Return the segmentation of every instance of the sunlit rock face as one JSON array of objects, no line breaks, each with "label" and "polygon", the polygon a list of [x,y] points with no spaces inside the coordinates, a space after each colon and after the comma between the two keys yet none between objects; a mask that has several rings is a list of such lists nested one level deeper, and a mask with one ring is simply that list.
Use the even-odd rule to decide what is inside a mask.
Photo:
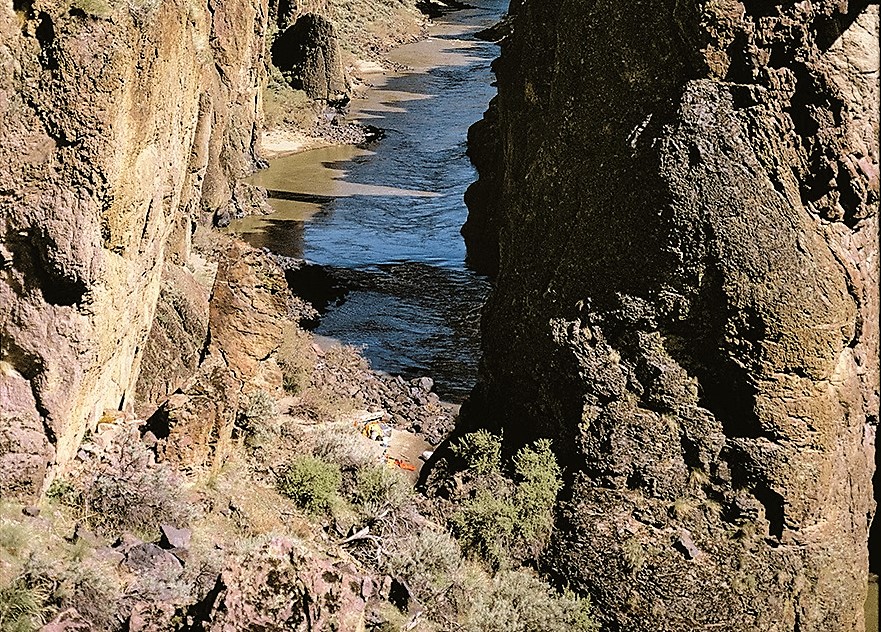
[{"label": "sunlit rock face", "polygon": [[348,98],[348,86],[338,37],[331,21],[319,15],[313,14],[306,14],[299,17],[294,24],[282,33],[272,47],[272,62],[283,74],[294,89],[303,90],[310,98],[334,102],[345,102]]},{"label": "sunlit rock face", "polygon": [[[256,158],[267,9],[265,0],[91,0],[87,1],[5,0],[0,7],[0,310],[0,484],[0,492],[32,497],[70,460],[85,433],[106,410],[130,407],[141,358],[167,264],[182,266],[188,262],[191,227],[196,221],[221,222],[250,203],[248,189],[235,181],[253,170]],[[5,466],[26,461],[27,467]]]},{"label": "sunlit rock face", "polygon": [[483,373],[472,399],[472,420],[502,428],[514,445],[541,436],[553,437],[572,482],[545,567],[590,596],[611,631],[688,631],[704,629],[817,632],[863,630],[868,524],[874,512],[871,483],[878,404],[878,6],[864,2],[676,1],[526,2],[514,10],[513,29],[496,64],[500,95],[471,140],[481,179],[469,193],[470,215],[466,234],[472,259],[495,276],[496,286],[483,317]]}]

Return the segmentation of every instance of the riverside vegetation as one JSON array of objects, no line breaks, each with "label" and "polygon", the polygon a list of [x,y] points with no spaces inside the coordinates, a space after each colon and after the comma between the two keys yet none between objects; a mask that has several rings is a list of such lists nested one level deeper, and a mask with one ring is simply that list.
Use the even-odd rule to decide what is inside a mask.
[{"label": "riverside vegetation", "polygon": [[[212,229],[246,213],[265,211],[266,194],[245,181],[267,156],[327,142],[357,142],[367,136],[338,115],[385,48],[423,33],[425,21],[412,0],[16,0],[0,5],[0,590],[0,632],[304,630],[542,631],[611,629],[627,632],[721,629],[769,632],[861,632],[868,563],[866,540],[873,517],[872,476],[878,413],[878,5],[870,3],[660,0],[647,12],[633,3],[511,2],[510,17],[499,27],[498,96],[469,137],[469,153],[481,176],[467,194],[469,259],[496,279],[482,319],[482,373],[453,439],[454,416],[425,381],[377,375],[351,347],[322,348],[300,327],[315,311],[292,293],[278,259]],[[380,448],[357,433],[352,422],[385,411],[383,419],[436,447],[424,488],[385,464]],[[297,22],[308,14],[308,36],[297,41]],[[264,144],[264,122],[282,137]]]}]

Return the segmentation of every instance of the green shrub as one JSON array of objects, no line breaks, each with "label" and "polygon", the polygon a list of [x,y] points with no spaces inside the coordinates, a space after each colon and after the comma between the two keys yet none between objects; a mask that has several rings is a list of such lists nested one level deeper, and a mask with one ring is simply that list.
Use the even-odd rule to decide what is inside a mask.
[{"label": "green shrub", "polygon": [[60,610],[74,608],[84,618],[91,623],[93,629],[109,631],[117,629],[119,625],[117,608],[122,595],[119,581],[108,568],[94,560],[88,560],[77,562],[71,560],[60,577],[53,578],[57,587],[53,599]]},{"label": "green shrub", "polygon": [[314,353],[310,336],[295,325],[289,323],[283,332],[282,340],[276,355],[276,360],[282,370],[283,386],[286,392],[294,395],[302,393],[308,385],[314,362]]},{"label": "green shrub", "polygon": [[491,433],[486,430],[482,429],[475,432],[464,435],[460,440],[450,446],[451,452],[466,463],[467,468],[473,470],[476,475],[487,475],[499,471],[501,467],[501,455],[502,437]]},{"label": "green shrub", "polygon": [[482,590],[471,590],[471,603],[468,609],[466,629],[487,632],[557,632],[562,629],[571,632],[595,632],[600,628],[591,617],[589,600],[576,597],[569,592],[557,593],[537,577],[525,570],[499,572],[493,579],[491,585]]},{"label": "green shrub", "polygon": [[510,491],[499,487],[493,490],[479,489],[474,498],[468,500],[453,514],[452,523],[455,534],[466,551],[483,559],[494,569],[504,568],[510,565],[512,550],[515,544],[518,517],[517,510],[510,497]]},{"label": "green shrub", "polygon": [[469,468],[478,475],[477,491],[473,497],[465,501],[452,517],[453,530],[467,552],[482,558],[494,569],[507,568],[511,562],[537,557],[549,542],[554,518],[553,511],[557,496],[562,486],[561,470],[551,449],[551,441],[543,439],[518,451],[512,461],[514,480],[510,481],[500,475],[500,438],[482,431],[465,436],[456,448],[460,456],[465,457]]},{"label": "green shrub", "polygon": [[23,578],[17,578],[8,585],[0,588],[0,632],[33,632],[41,627],[45,622],[44,614],[46,607],[47,595],[41,590],[28,586]]},{"label": "green shrub", "polygon": [[355,473],[355,480],[354,491],[352,500],[361,507],[373,511],[382,511],[386,509],[397,510],[404,506],[412,498],[412,486],[399,472],[391,469],[383,463],[372,462],[358,469]]},{"label": "green shrub", "polygon": [[623,543],[621,550],[625,564],[631,572],[638,572],[644,564],[646,559],[646,552],[637,538],[631,538]]},{"label": "green shrub", "polygon": [[314,433],[314,444],[312,450],[314,455],[324,461],[339,465],[341,469],[354,472],[377,464],[382,460],[384,449],[378,442],[368,440],[352,428],[348,422],[321,424]]},{"label": "green shrub", "polygon": [[19,555],[26,549],[31,539],[31,534],[26,526],[18,522],[4,520],[0,520],[0,550],[4,550],[13,555]]},{"label": "green shrub", "polygon": [[95,458],[85,465],[80,475],[66,483],[60,481],[57,488],[64,503],[78,508],[84,521],[93,529],[104,535],[113,536],[126,529],[144,537],[155,535],[160,524],[167,523],[182,527],[188,524],[194,513],[183,488],[184,481],[180,474],[167,463],[156,463],[153,453],[144,445],[136,428],[125,426],[103,451],[96,454]]},{"label": "green shrub", "polygon": [[557,496],[562,486],[561,470],[551,449],[551,442],[542,438],[531,447],[524,447],[518,451],[513,460],[516,485],[514,495],[514,502],[518,517],[517,527],[525,543],[532,551],[533,555],[537,555],[544,547],[549,539],[553,523],[553,510]]},{"label": "green shrub", "polygon": [[278,413],[275,400],[265,390],[259,389],[249,395],[246,405],[237,416],[236,425],[247,443],[253,443],[267,438],[277,434],[279,430],[277,422]]},{"label": "green shrub", "polygon": [[79,493],[74,485],[69,481],[61,479],[54,479],[46,493],[47,498],[58,501],[60,504],[70,506],[76,505],[79,501]]},{"label": "green shrub", "polygon": [[430,601],[454,583],[456,574],[462,563],[461,550],[457,542],[448,534],[425,529],[397,541],[389,563],[390,569],[394,574],[404,580],[419,602],[427,606],[431,605]]},{"label": "green shrub", "polygon": [[330,464],[310,456],[297,456],[283,473],[278,477],[277,486],[279,492],[295,501],[302,508],[311,513],[318,514],[327,511],[335,500],[342,481],[341,473],[338,466]]}]

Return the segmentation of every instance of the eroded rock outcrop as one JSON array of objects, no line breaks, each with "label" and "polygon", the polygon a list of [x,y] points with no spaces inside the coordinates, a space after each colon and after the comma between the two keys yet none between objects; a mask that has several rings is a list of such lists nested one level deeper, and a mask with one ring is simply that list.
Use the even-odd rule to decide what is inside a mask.
[{"label": "eroded rock outcrop", "polygon": [[257,627],[296,630],[323,629],[364,630],[367,601],[376,598],[377,579],[358,571],[353,563],[321,558],[292,540],[273,538],[261,549],[229,564],[222,574],[212,602],[204,604],[210,609],[203,629],[213,632],[221,632]]},{"label": "eroded rock outcrop", "polygon": [[201,362],[208,334],[209,306],[214,277],[209,276],[201,283],[187,267],[166,263],[161,278],[162,284],[151,329],[146,341],[135,391],[136,413],[143,417],[148,416],[193,375]]},{"label": "eroded rock outcrop", "polygon": [[[153,400],[154,406],[145,405],[145,410],[155,410],[147,426],[161,442],[157,450],[162,458],[184,467],[198,467],[214,463],[218,448],[231,437],[237,416],[250,394],[258,390],[278,395],[282,392],[282,372],[275,356],[282,341],[286,324],[299,321],[312,310],[290,293],[283,272],[271,258],[238,240],[218,237],[217,263],[210,304],[206,302],[205,318],[207,331],[194,364],[190,365],[187,343],[195,339],[180,327],[186,310],[174,310],[174,314],[168,315],[169,292],[164,292],[148,343],[145,359],[166,358],[171,363],[157,374],[145,368],[138,383],[140,396],[158,392],[164,395]],[[169,349],[179,349],[181,353],[168,358]],[[172,390],[167,388],[170,383],[176,384]]]},{"label": "eroded rock outcrop", "polygon": [[272,62],[282,73],[294,89],[303,90],[310,98],[334,102],[343,102],[347,100],[348,84],[343,66],[339,42],[333,23],[328,19],[320,15],[311,13],[300,16],[293,25],[286,29],[272,45]]},{"label": "eroded rock outcrop", "polygon": [[11,487],[26,495],[39,492],[49,465],[63,466],[75,452],[83,436],[105,410],[129,407],[167,261],[182,266],[188,261],[191,227],[195,221],[222,221],[251,200],[250,190],[235,183],[255,167],[267,9],[265,0],[129,2],[52,2],[40,0],[9,0],[0,5],[0,249],[0,381],[8,392],[30,391],[34,409],[21,411],[22,396],[0,400],[0,434],[9,438],[21,419],[39,420],[44,444],[3,445],[6,455],[52,454],[34,475],[29,468],[21,480],[5,479]]},{"label": "eroded rock outcrop", "polygon": [[498,66],[499,96],[490,115],[473,136],[481,181],[470,191],[469,247],[498,246],[496,285],[483,318],[484,359],[480,384],[471,400],[472,420],[504,427],[506,439],[516,444],[540,436],[552,436],[573,480],[547,568],[591,596],[610,630],[862,630],[866,579],[868,526],[875,509],[871,486],[878,407],[878,6],[860,2],[671,2],[524,2],[518,8]]}]

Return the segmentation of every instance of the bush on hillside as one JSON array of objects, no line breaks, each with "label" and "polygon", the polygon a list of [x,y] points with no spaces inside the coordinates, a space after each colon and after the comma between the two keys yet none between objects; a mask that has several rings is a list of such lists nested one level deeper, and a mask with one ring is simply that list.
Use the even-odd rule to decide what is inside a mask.
[{"label": "bush on hillside", "polygon": [[514,562],[537,558],[549,541],[554,519],[553,511],[557,496],[562,486],[562,472],[551,449],[550,441],[544,439],[520,449],[511,461],[513,480],[505,479],[501,473],[501,438],[484,431],[466,435],[454,448],[454,452],[466,461],[467,466],[476,476],[473,496],[462,502],[451,518],[453,530],[467,552],[485,560],[494,570],[509,568]]},{"label": "bush on hillside", "polygon": [[266,391],[259,389],[249,395],[245,405],[239,412],[236,419],[236,428],[247,444],[253,444],[266,440],[279,432],[278,413],[276,402]]},{"label": "bush on hillside", "polygon": [[314,352],[311,346],[311,336],[293,324],[287,324],[283,332],[282,341],[276,353],[276,360],[282,372],[283,384],[285,391],[293,395],[301,394],[308,385],[314,362]]},{"label": "bush on hillside", "polygon": [[448,534],[425,529],[405,537],[396,542],[389,564],[390,572],[403,580],[419,602],[429,607],[433,605],[431,601],[447,589],[455,582],[457,572],[462,564],[462,554],[458,543]]},{"label": "bush on hillside", "polygon": [[64,504],[75,508],[84,522],[100,534],[112,537],[124,531],[130,531],[142,537],[151,537],[157,533],[160,524],[169,523],[179,527],[185,526],[194,514],[183,487],[184,479],[170,464],[156,463],[154,454],[143,443],[137,428],[130,426],[122,426],[104,448],[95,452],[80,468],[73,478],[54,482],[48,494]]},{"label": "bush on hillside", "polygon": [[8,585],[0,588],[0,632],[31,632],[40,628],[45,623],[44,612],[46,605],[47,595],[42,591],[28,586],[23,578],[17,578]]},{"label": "bush on hillside", "polygon": [[470,590],[460,606],[467,615],[467,629],[485,632],[556,632],[563,630],[570,632],[595,632],[600,628],[592,618],[590,601],[575,596],[568,592],[558,593],[530,572],[525,570],[510,570],[497,573],[488,586],[483,585],[478,589]]},{"label": "bush on hillside", "polygon": [[299,455],[295,457],[285,471],[278,477],[277,486],[279,492],[290,498],[303,509],[313,514],[320,514],[326,512],[335,501],[342,481],[341,471],[337,465],[325,462],[312,456]]},{"label": "bush on hillside", "polygon": [[397,511],[410,501],[412,497],[412,486],[399,471],[393,470],[383,462],[373,462],[358,469],[355,474],[355,483],[352,498],[356,505],[369,512],[378,513],[385,511]]},{"label": "bush on hillside", "polygon": [[478,489],[475,496],[464,503],[454,514],[451,521],[454,533],[468,554],[482,559],[494,570],[510,567],[515,544],[518,516],[516,508],[511,499],[511,490],[498,485],[494,490]]},{"label": "bush on hillside", "polygon": [[537,557],[549,541],[553,524],[553,511],[557,496],[562,486],[562,472],[551,449],[551,442],[542,438],[531,447],[527,446],[517,452],[513,460],[515,479],[515,487],[513,500],[517,516],[517,530],[523,542],[530,551],[531,557]]},{"label": "bush on hillside", "polygon": [[482,429],[472,433],[467,434],[450,446],[451,453],[465,463],[467,468],[479,476],[488,475],[501,470],[501,457],[502,437],[491,433],[486,430]]}]

